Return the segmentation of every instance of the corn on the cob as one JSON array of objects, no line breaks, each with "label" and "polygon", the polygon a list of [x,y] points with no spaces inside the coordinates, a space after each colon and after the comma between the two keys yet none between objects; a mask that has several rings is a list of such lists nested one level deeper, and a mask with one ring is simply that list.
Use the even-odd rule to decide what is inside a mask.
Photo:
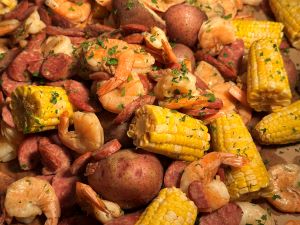
[{"label": "corn on the cob", "polygon": [[281,109],[278,111],[270,114],[266,116],[255,126],[254,131],[254,136],[260,143],[268,145],[271,144],[285,144],[299,142],[300,140],[300,99],[290,105]]},{"label": "corn on the cob", "polygon": [[228,171],[226,171],[226,182],[231,198],[234,199],[251,197],[255,197],[261,189],[267,187],[269,183],[268,173],[254,142],[248,130],[239,115],[235,113],[227,114],[215,119],[211,126],[212,143],[214,150],[224,152],[232,153],[246,157],[249,159],[249,163],[240,168],[232,168]]},{"label": "corn on the cob", "polygon": [[236,19],[232,21],[234,28],[235,26],[235,31],[236,37],[241,39],[245,42],[244,43],[246,49],[249,49],[253,42],[260,39],[264,38],[268,38],[273,39],[276,44],[280,45],[283,35],[283,31],[282,33],[283,27],[284,27],[282,23],[276,22],[267,21],[249,20]]},{"label": "corn on the cob", "polygon": [[174,187],[172,188],[166,188],[161,190],[157,198],[155,198],[152,202],[146,209],[135,224],[136,225],[153,225],[157,224],[162,225],[194,225],[197,215],[197,208],[193,202],[189,200],[186,196],[180,189]]},{"label": "corn on the cob", "polygon": [[9,12],[13,10],[16,6],[18,4],[17,0],[1,0],[0,3],[0,14],[4,14]]},{"label": "corn on the cob", "polygon": [[257,111],[271,111],[290,104],[292,96],[289,84],[288,77],[284,65],[283,60],[278,47],[274,41],[268,38],[266,39],[261,39],[253,43],[250,49],[248,62],[247,83],[247,97],[249,105]]},{"label": "corn on the cob", "polygon": [[300,49],[300,1],[298,0],[270,0],[269,2],[272,10],[277,20],[283,23],[285,27],[284,30],[289,40],[295,48]]},{"label": "corn on the cob", "polygon": [[59,122],[59,118],[62,113],[66,111],[71,116],[73,112],[72,106],[68,99],[66,92],[63,88],[58,87],[42,86],[34,86],[29,85],[25,86],[17,87],[15,91],[11,95],[12,100],[11,102],[13,119],[19,131],[23,131],[23,133],[29,133],[42,131],[46,130],[55,129]]},{"label": "corn on the cob", "polygon": [[204,125],[202,121],[193,118],[173,110],[152,105],[145,105],[137,110],[134,118],[128,130],[128,136],[132,138],[136,146],[154,153],[165,155],[172,158],[188,161],[196,160],[203,156],[204,152],[209,149],[209,144],[210,136],[208,132],[208,128]]}]

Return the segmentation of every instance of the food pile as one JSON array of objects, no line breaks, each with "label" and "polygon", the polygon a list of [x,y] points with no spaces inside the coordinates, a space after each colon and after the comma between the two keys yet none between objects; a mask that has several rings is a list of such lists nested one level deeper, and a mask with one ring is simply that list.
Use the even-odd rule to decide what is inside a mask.
[{"label": "food pile", "polygon": [[[257,203],[267,202],[280,213],[300,213],[300,165],[289,162],[268,166],[261,156],[261,146],[281,146],[300,142],[300,101],[296,92],[298,76],[294,62],[286,53],[289,48],[300,50],[300,0],[289,0],[126,0],[1,0],[0,5],[0,64],[1,80],[0,101],[2,109],[0,143],[0,224],[62,225],[95,224],[118,225],[255,225],[276,225],[274,214]],[[254,10],[263,10],[269,20],[255,19]],[[288,225],[300,224],[289,220]]]}]

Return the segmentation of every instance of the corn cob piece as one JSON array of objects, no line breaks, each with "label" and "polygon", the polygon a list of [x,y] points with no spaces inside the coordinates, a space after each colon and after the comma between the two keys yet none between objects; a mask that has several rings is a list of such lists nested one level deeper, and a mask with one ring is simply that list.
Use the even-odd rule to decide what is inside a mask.
[{"label": "corn cob piece", "polygon": [[214,120],[211,125],[212,144],[214,151],[227,152],[246,157],[249,159],[249,163],[240,168],[232,168],[226,172],[226,184],[231,197],[234,200],[239,198],[242,199],[246,199],[249,197],[258,197],[259,191],[263,188],[267,187],[269,183],[268,173],[254,142],[248,130],[239,115],[235,113],[231,113],[222,116]]},{"label": "corn cob piece", "polygon": [[255,137],[260,143],[268,145],[271,144],[285,144],[299,142],[300,140],[300,99],[290,105],[279,110],[264,117],[255,127],[253,132]]},{"label": "corn cob piece", "polygon": [[137,110],[134,118],[127,133],[129,137],[133,138],[134,143],[137,147],[159,154],[167,156],[171,158],[189,161],[197,160],[204,155],[204,151],[209,149],[210,136],[208,132],[208,128],[204,125],[202,121],[193,118],[173,110],[152,105],[145,105]]},{"label": "corn cob piece", "polygon": [[152,202],[146,209],[135,224],[136,225],[194,225],[197,215],[197,208],[193,202],[189,200],[186,196],[180,189],[174,187],[172,188],[165,188],[161,190],[157,198],[155,198]]},{"label": "corn cob piece", "polygon": [[12,112],[13,118],[18,130],[24,133],[29,133],[38,132],[46,130],[55,129],[59,123],[59,118],[63,112],[67,111],[70,116],[72,115],[73,111],[72,106],[68,99],[66,92],[63,88],[58,87],[44,86],[37,86],[30,85],[26,86],[17,87],[15,91],[11,94],[12,102],[11,100]]},{"label": "corn cob piece", "polygon": [[289,40],[295,48],[300,49],[300,1],[298,0],[270,0],[269,2],[272,10],[277,20],[278,21],[282,22],[285,26],[284,31],[287,36]]},{"label": "corn cob piece", "polygon": [[18,4],[17,0],[1,0],[0,3],[1,3],[0,6],[0,14],[4,14],[9,12],[13,10],[17,5]]},{"label": "corn cob piece", "polygon": [[282,23],[276,22],[267,21],[249,20],[236,19],[232,21],[234,28],[235,26],[235,31],[236,37],[241,39],[245,42],[244,43],[246,49],[249,49],[253,42],[260,39],[264,38],[268,38],[273,39],[276,44],[280,46],[281,40],[282,42],[283,33],[282,31],[284,27]]},{"label": "corn cob piece", "polygon": [[278,47],[274,41],[270,39],[261,39],[254,42],[250,49],[248,63],[247,86],[247,99],[250,106],[257,111],[271,111],[290,104],[292,96],[289,84],[288,77],[284,65],[283,60]]}]

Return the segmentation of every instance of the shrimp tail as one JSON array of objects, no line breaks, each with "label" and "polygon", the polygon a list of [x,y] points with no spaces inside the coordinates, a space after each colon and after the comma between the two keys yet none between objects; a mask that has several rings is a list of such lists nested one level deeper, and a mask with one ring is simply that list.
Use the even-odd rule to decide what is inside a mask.
[{"label": "shrimp tail", "polygon": [[97,91],[98,96],[102,96],[115,89],[119,86],[124,82],[125,82],[131,73],[133,67],[134,61],[134,51],[130,49],[120,54],[119,58],[118,59],[118,65],[116,69],[115,76],[104,83]]},{"label": "shrimp tail", "polygon": [[242,156],[235,155],[231,153],[222,153],[222,164],[223,164],[235,167],[241,167],[247,164],[249,161],[248,159]]}]

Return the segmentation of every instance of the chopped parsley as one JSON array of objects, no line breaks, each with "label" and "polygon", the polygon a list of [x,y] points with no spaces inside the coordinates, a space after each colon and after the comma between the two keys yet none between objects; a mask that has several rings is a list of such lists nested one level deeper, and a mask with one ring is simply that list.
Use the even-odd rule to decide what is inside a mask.
[{"label": "chopped parsley", "polygon": [[157,0],[151,0],[152,3],[157,4]]},{"label": "chopped parsley", "polygon": [[118,46],[113,46],[113,47],[108,49],[108,54],[111,56],[117,53],[117,50]]},{"label": "chopped parsley", "polygon": [[185,122],[186,118],[186,115],[185,115],[179,119],[181,122]]},{"label": "chopped parsley", "polygon": [[79,6],[82,6],[83,4],[83,2],[81,1],[75,3]]},{"label": "chopped parsley", "polygon": [[276,194],[275,193],[272,197],[273,200],[280,199],[281,199],[281,196]]},{"label": "chopped parsley", "polygon": [[75,11],[76,10],[72,7],[71,7],[67,10],[71,11]]},{"label": "chopped parsley", "polygon": [[208,97],[208,102],[214,102],[216,99],[215,95],[211,93],[206,93],[208,94],[204,94],[204,96]]},{"label": "chopped parsley", "polygon": [[121,95],[122,97],[125,96],[126,92],[125,88],[124,86],[121,90]]},{"label": "chopped parsley", "polygon": [[259,130],[263,132],[263,135],[267,130],[267,128],[263,128]]},{"label": "chopped parsley", "polygon": [[1,60],[5,57],[5,53],[0,53],[0,60]]},{"label": "chopped parsley", "polygon": [[228,56],[227,52],[226,54],[225,52],[223,55],[224,58],[227,58]]},{"label": "chopped parsley", "polygon": [[121,103],[121,104],[118,105],[117,108],[122,110],[126,107],[123,106],[125,105]]},{"label": "chopped parsley", "polygon": [[55,92],[51,92],[51,96],[50,103],[55,104],[57,103],[57,99],[59,96],[59,94],[58,93],[54,91]]},{"label": "chopped parsley", "polygon": [[106,64],[109,65],[117,65],[118,63],[118,59],[114,58],[111,58],[107,59],[107,60]]},{"label": "chopped parsley", "polygon": [[226,20],[227,20],[232,18],[232,14],[229,14],[222,17]]},{"label": "chopped parsley", "polygon": [[39,72],[37,71],[31,74],[33,75],[31,76],[35,77],[39,77]]},{"label": "chopped parsley", "polygon": [[134,7],[134,3],[133,0],[128,0],[126,4],[126,9],[130,10]]},{"label": "chopped parsley", "polygon": [[263,61],[266,63],[271,61],[271,58],[267,58]]}]

